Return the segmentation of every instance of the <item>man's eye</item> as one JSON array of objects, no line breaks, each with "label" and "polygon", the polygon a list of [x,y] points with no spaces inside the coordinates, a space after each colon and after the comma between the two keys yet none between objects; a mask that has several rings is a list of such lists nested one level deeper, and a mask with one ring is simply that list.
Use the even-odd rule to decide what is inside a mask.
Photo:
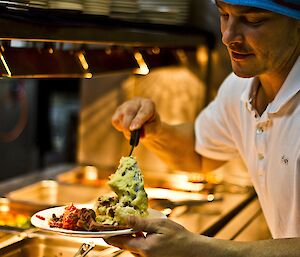
[{"label": "man's eye", "polygon": [[253,24],[258,24],[262,22],[262,20],[247,20],[248,23]]},{"label": "man's eye", "polygon": [[248,17],[250,18],[245,17],[244,20],[244,22],[249,23],[247,24],[258,25],[264,22],[266,20],[262,18],[252,18]]},{"label": "man's eye", "polygon": [[228,18],[230,16],[228,14],[224,13],[220,13],[220,17],[223,18]]}]

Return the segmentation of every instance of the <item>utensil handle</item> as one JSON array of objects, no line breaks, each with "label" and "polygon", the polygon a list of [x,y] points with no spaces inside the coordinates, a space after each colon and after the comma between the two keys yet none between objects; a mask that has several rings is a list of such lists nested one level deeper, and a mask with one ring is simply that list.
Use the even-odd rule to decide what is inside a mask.
[{"label": "utensil handle", "polygon": [[91,251],[94,247],[95,246],[94,242],[91,242],[87,243],[83,243],[78,251],[74,256],[75,257],[83,257],[87,255],[89,251]]},{"label": "utensil handle", "polygon": [[141,131],[141,129],[138,129],[131,132],[130,142],[130,145],[134,147],[138,145],[140,137]]}]

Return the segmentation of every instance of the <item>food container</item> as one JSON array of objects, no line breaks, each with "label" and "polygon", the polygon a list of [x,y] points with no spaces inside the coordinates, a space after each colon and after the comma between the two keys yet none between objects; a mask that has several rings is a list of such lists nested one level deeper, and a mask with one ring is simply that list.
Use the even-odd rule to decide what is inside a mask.
[{"label": "food container", "polygon": [[5,242],[11,238],[15,236],[15,233],[13,233],[9,231],[0,231],[0,249],[3,242]]},{"label": "food container", "polygon": [[108,178],[110,174],[114,173],[115,169],[111,167],[99,168],[98,168],[94,166],[80,166],[58,175],[56,178],[59,182],[63,183],[72,184],[77,184],[100,187],[98,186],[104,186],[107,184]]},{"label": "food container", "polygon": [[96,187],[77,185],[62,184],[52,180],[44,180],[28,186],[27,186],[11,192],[6,195],[10,200],[17,202],[29,204],[37,206],[41,208],[65,205],[72,203],[76,203],[80,204],[87,203],[91,203],[95,201],[99,196],[104,195],[110,195],[113,193],[108,186]]},{"label": "food container", "polygon": [[[40,209],[35,206],[14,202],[6,198],[0,198],[0,228],[3,233],[5,233],[2,231],[8,231],[12,230],[16,231],[18,230],[20,231],[31,228],[30,220],[30,217],[36,212]],[[1,238],[1,234],[0,232],[0,236]]]},{"label": "food container", "polygon": [[[38,237],[26,237],[21,240],[8,245],[0,249],[0,256],[3,257],[73,257],[81,246],[83,243],[72,239],[50,237],[45,236],[41,237],[37,236]],[[117,248],[110,248],[104,245],[96,245],[88,254],[89,257],[103,257],[105,256],[110,257],[117,256],[115,250]],[[122,257],[129,256],[133,256],[127,252],[122,252],[117,255]]]},{"label": "food container", "polygon": [[[158,172],[146,170],[142,171],[144,178],[145,187],[155,187],[173,189],[177,190],[190,191],[200,191],[204,188],[204,184],[202,183],[204,178],[199,174],[183,172]],[[56,178],[58,182],[68,184],[75,184],[93,186],[99,187],[100,186],[106,186],[110,175],[115,172],[116,168],[110,167],[106,167],[98,168],[94,166],[80,166],[63,173],[59,174]]]}]

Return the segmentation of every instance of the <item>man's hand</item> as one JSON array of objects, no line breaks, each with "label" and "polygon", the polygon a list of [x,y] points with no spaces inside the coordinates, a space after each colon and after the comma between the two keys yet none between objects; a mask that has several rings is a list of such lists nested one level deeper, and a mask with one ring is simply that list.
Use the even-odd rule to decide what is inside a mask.
[{"label": "man's hand", "polygon": [[137,129],[142,128],[142,132],[141,136],[142,138],[150,135],[154,135],[161,127],[161,122],[154,103],[152,100],[144,98],[137,97],[125,102],[119,106],[112,117],[112,123],[115,128],[120,131],[124,134],[126,138],[130,138],[130,132]]},{"label": "man's hand", "polygon": [[197,236],[180,225],[168,219],[152,219],[130,216],[128,219],[128,224],[136,231],[142,231],[147,233],[146,236],[134,236],[130,235],[105,238],[105,241],[110,244],[121,248],[144,257],[180,257],[190,255],[193,240]]},{"label": "man's hand", "polygon": [[299,257],[300,247],[300,238],[272,239],[268,240],[248,241],[239,241],[223,240],[194,234],[175,222],[167,219],[157,219],[141,218],[130,216],[128,220],[129,225],[136,231],[142,231],[147,232],[146,236],[118,236],[105,238],[106,242],[113,245],[132,252],[135,256],[150,257],[184,257],[188,256],[207,257],[248,257],[252,256],[269,257]]},{"label": "man's hand", "polygon": [[160,120],[160,117],[156,110],[154,102],[149,99],[137,97],[124,103],[118,107],[112,118],[112,123],[115,128],[123,133],[127,139],[129,139],[131,131],[142,128],[141,135],[141,142],[147,149],[155,154],[168,165],[169,168],[175,170],[200,171],[202,166],[201,157],[195,150],[195,144],[194,125],[192,122],[188,123],[174,125],[168,124]]}]

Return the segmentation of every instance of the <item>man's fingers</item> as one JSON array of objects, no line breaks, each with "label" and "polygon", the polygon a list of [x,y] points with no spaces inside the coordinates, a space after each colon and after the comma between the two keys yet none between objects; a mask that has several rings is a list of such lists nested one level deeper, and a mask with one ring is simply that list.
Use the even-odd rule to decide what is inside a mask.
[{"label": "man's fingers", "polygon": [[118,247],[122,249],[126,249],[125,247],[127,243],[130,238],[130,236],[126,235],[122,235],[118,236],[113,236],[104,238],[105,242],[106,242],[111,245]]},{"label": "man's fingers", "polygon": [[145,124],[150,121],[156,117],[155,105],[152,101],[148,99],[138,98],[134,98],[133,100],[126,102],[117,108],[116,112],[113,115],[111,121],[114,127],[118,130],[123,132],[126,131],[132,131],[141,128]]},{"label": "man's fingers", "polygon": [[130,216],[127,218],[127,222],[129,226],[133,228],[133,230],[142,232],[153,233],[158,233],[160,226],[161,223],[159,221],[162,219],[156,219],[142,218],[135,216]]},{"label": "man's fingers", "polygon": [[[140,107],[140,103],[138,102],[134,104],[136,105],[132,105],[128,106],[124,113],[126,113],[123,118],[123,125],[126,129],[131,130],[132,130],[131,128],[133,120],[135,119],[139,111]],[[142,125],[142,124],[138,124],[140,125],[139,129]],[[136,129],[138,129],[137,127]]]},{"label": "man's fingers", "polygon": [[132,253],[138,254],[135,256],[139,256],[138,253],[139,253],[137,249],[141,249],[142,245],[143,246],[145,238],[143,237],[134,237],[131,235],[126,235],[122,236],[113,236],[108,238],[104,238],[105,241],[109,244],[129,251]]},{"label": "man's fingers", "polygon": [[120,131],[129,130],[129,128],[133,119],[134,119],[140,107],[139,103],[137,102],[133,102],[135,103],[128,104],[126,103],[122,105],[119,107],[118,108],[112,117],[112,123],[116,129]]},{"label": "man's fingers", "polygon": [[150,121],[155,115],[155,107],[154,103],[150,100],[149,99],[145,99],[145,100],[140,102],[140,106],[137,112],[131,122],[129,129],[131,130],[135,130],[140,128],[146,123]]}]

